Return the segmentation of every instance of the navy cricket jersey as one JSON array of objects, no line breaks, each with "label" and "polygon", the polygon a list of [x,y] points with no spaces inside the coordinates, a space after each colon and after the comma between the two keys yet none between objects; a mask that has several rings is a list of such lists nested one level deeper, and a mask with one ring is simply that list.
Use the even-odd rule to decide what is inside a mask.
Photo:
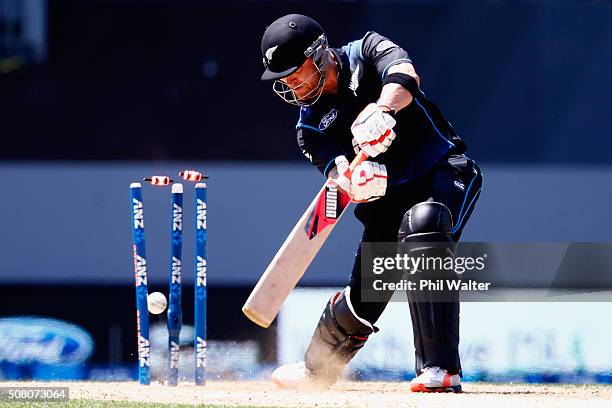
[{"label": "navy cricket jersey", "polygon": [[[398,63],[411,62],[407,52],[388,39],[375,32],[368,32],[362,39],[350,43],[339,49],[330,49],[339,67],[338,94],[325,94],[313,105],[300,107],[300,117],[296,127],[299,147],[308,159],[327,177],[328,172],[335,166],[334,159],[340,155],[345,155],[350,162],[356,155],[350,127],[354,120],[367,104],[375,102],[379,98],[383,81],[390,67]],[[396,114],[397,125],[393,128],[397,136],[387,151],[369,160],[383,164],[388,168],[388,185],[398,185],[414,179],[425,172],[449,154],[460,154],[465,152],[466,148],[462,140],[456,135],[451,126],[434,104],[426,98],[419,88],[410,90],[414,99],[411,104]]]}]

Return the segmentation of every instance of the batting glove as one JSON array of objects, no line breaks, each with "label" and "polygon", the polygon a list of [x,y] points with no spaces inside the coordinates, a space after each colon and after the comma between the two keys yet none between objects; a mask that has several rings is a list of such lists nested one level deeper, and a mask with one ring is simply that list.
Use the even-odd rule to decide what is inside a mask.
[{"label": "batting glove", "polygon": [[385,165],[380,164],[375,162],[365,161],[355,168],[351,177],[351,192],[353,201],[358,202],[364,202],[373,201],[385,195],[387,184],[387,171]]},{"label": "batting glove", "polygon": [[389,147],[396,136],[393,129],[396,123],[395,119],[388,113],[383,111],[381,107],[374,103],[371,103],[361,112],[351,126],[351,131],[360,149],[367,153],[369,157],[375,157],[381,153],[384,153]]},{"label": "batting glove", "polygon": [[335,158],[336,167],[332,171],[329,175],[334,183],[347,193],[352,197],[351,188],[351,175],[349,171],[349,167],[350,165],[347,159],[344,155],[342,155]]}]

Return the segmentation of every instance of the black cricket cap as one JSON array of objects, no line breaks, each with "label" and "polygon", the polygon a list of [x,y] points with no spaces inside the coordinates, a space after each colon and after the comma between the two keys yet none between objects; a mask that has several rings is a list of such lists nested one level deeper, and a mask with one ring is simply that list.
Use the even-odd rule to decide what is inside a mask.
[{"label": "black cricket cap", "polygon": [[291,14],[282,17],[276,20],[266,28],[261,41],[261,48],[264,64],[266,68],[261,78],[262,81],[270,81],[286,77],[297,70],[307,58],[305,52],[324,32],[322,27],[316,21],[309,17],[298,14]]}]

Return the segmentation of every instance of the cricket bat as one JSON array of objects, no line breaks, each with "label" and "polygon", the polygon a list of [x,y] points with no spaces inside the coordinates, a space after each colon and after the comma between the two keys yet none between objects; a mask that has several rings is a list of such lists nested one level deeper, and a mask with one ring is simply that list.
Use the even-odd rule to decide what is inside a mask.
[{"label": "cricket bat", "polygon": [[[284,301],[297,284],[330,234],[351,200],[348,194],[331,183],[327,180],[319,192],[303,214],[274,257],[261,277],[242,308],[243,313],[253,322],[264,328],[268,328],[277,315]],[[349,171],[351,172],[360,164],[368,158],[367,154],[361,151],[350,164]]]}]

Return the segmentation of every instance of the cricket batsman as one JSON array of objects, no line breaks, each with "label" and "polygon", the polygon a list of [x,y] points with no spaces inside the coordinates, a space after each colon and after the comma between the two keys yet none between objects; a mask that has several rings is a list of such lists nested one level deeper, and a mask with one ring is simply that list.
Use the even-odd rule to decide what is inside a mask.
[{"label": "cricket batsman", "polygon": [[[362,242],[457,242],[480,194],[482,178],[479,166],[465,155],[466,146],[440,111],[421,91],[421,80],[407,52],[390,39],[372,31],[340,48],[330,48],[323,28],[313,19],[303,15],[292,14],[281,17],[268,26],[263,35],[261,47],[265,69],[261,79],[272,84],[274,92],[286,102],[299,107],[299,118],[296,125],[298,145],[303,153],[325,176],[329,177],[357,203],[355,214],[364,227]],[[387,302],[362,302],[360,298],[361,254],[358,248],[349,284],[343,291],[334,294],[326,305],[314,333],[303,362],[281,366],[274,371],[272,378],[279,386],[296,387],[312,382],[331,384],[339,378],[345,366],[367,342],[369,336],[379,330],[374,325],[386,307]],[[408,292],[408,299],[413,331],[416,361],[416,377],[411,382],[411,390],[417,392],[461,392],[461,368],[459,354],[459,301],[438,302],[418,300]],[[370,157],[350,173],[349,163],[361,149]]]}]

